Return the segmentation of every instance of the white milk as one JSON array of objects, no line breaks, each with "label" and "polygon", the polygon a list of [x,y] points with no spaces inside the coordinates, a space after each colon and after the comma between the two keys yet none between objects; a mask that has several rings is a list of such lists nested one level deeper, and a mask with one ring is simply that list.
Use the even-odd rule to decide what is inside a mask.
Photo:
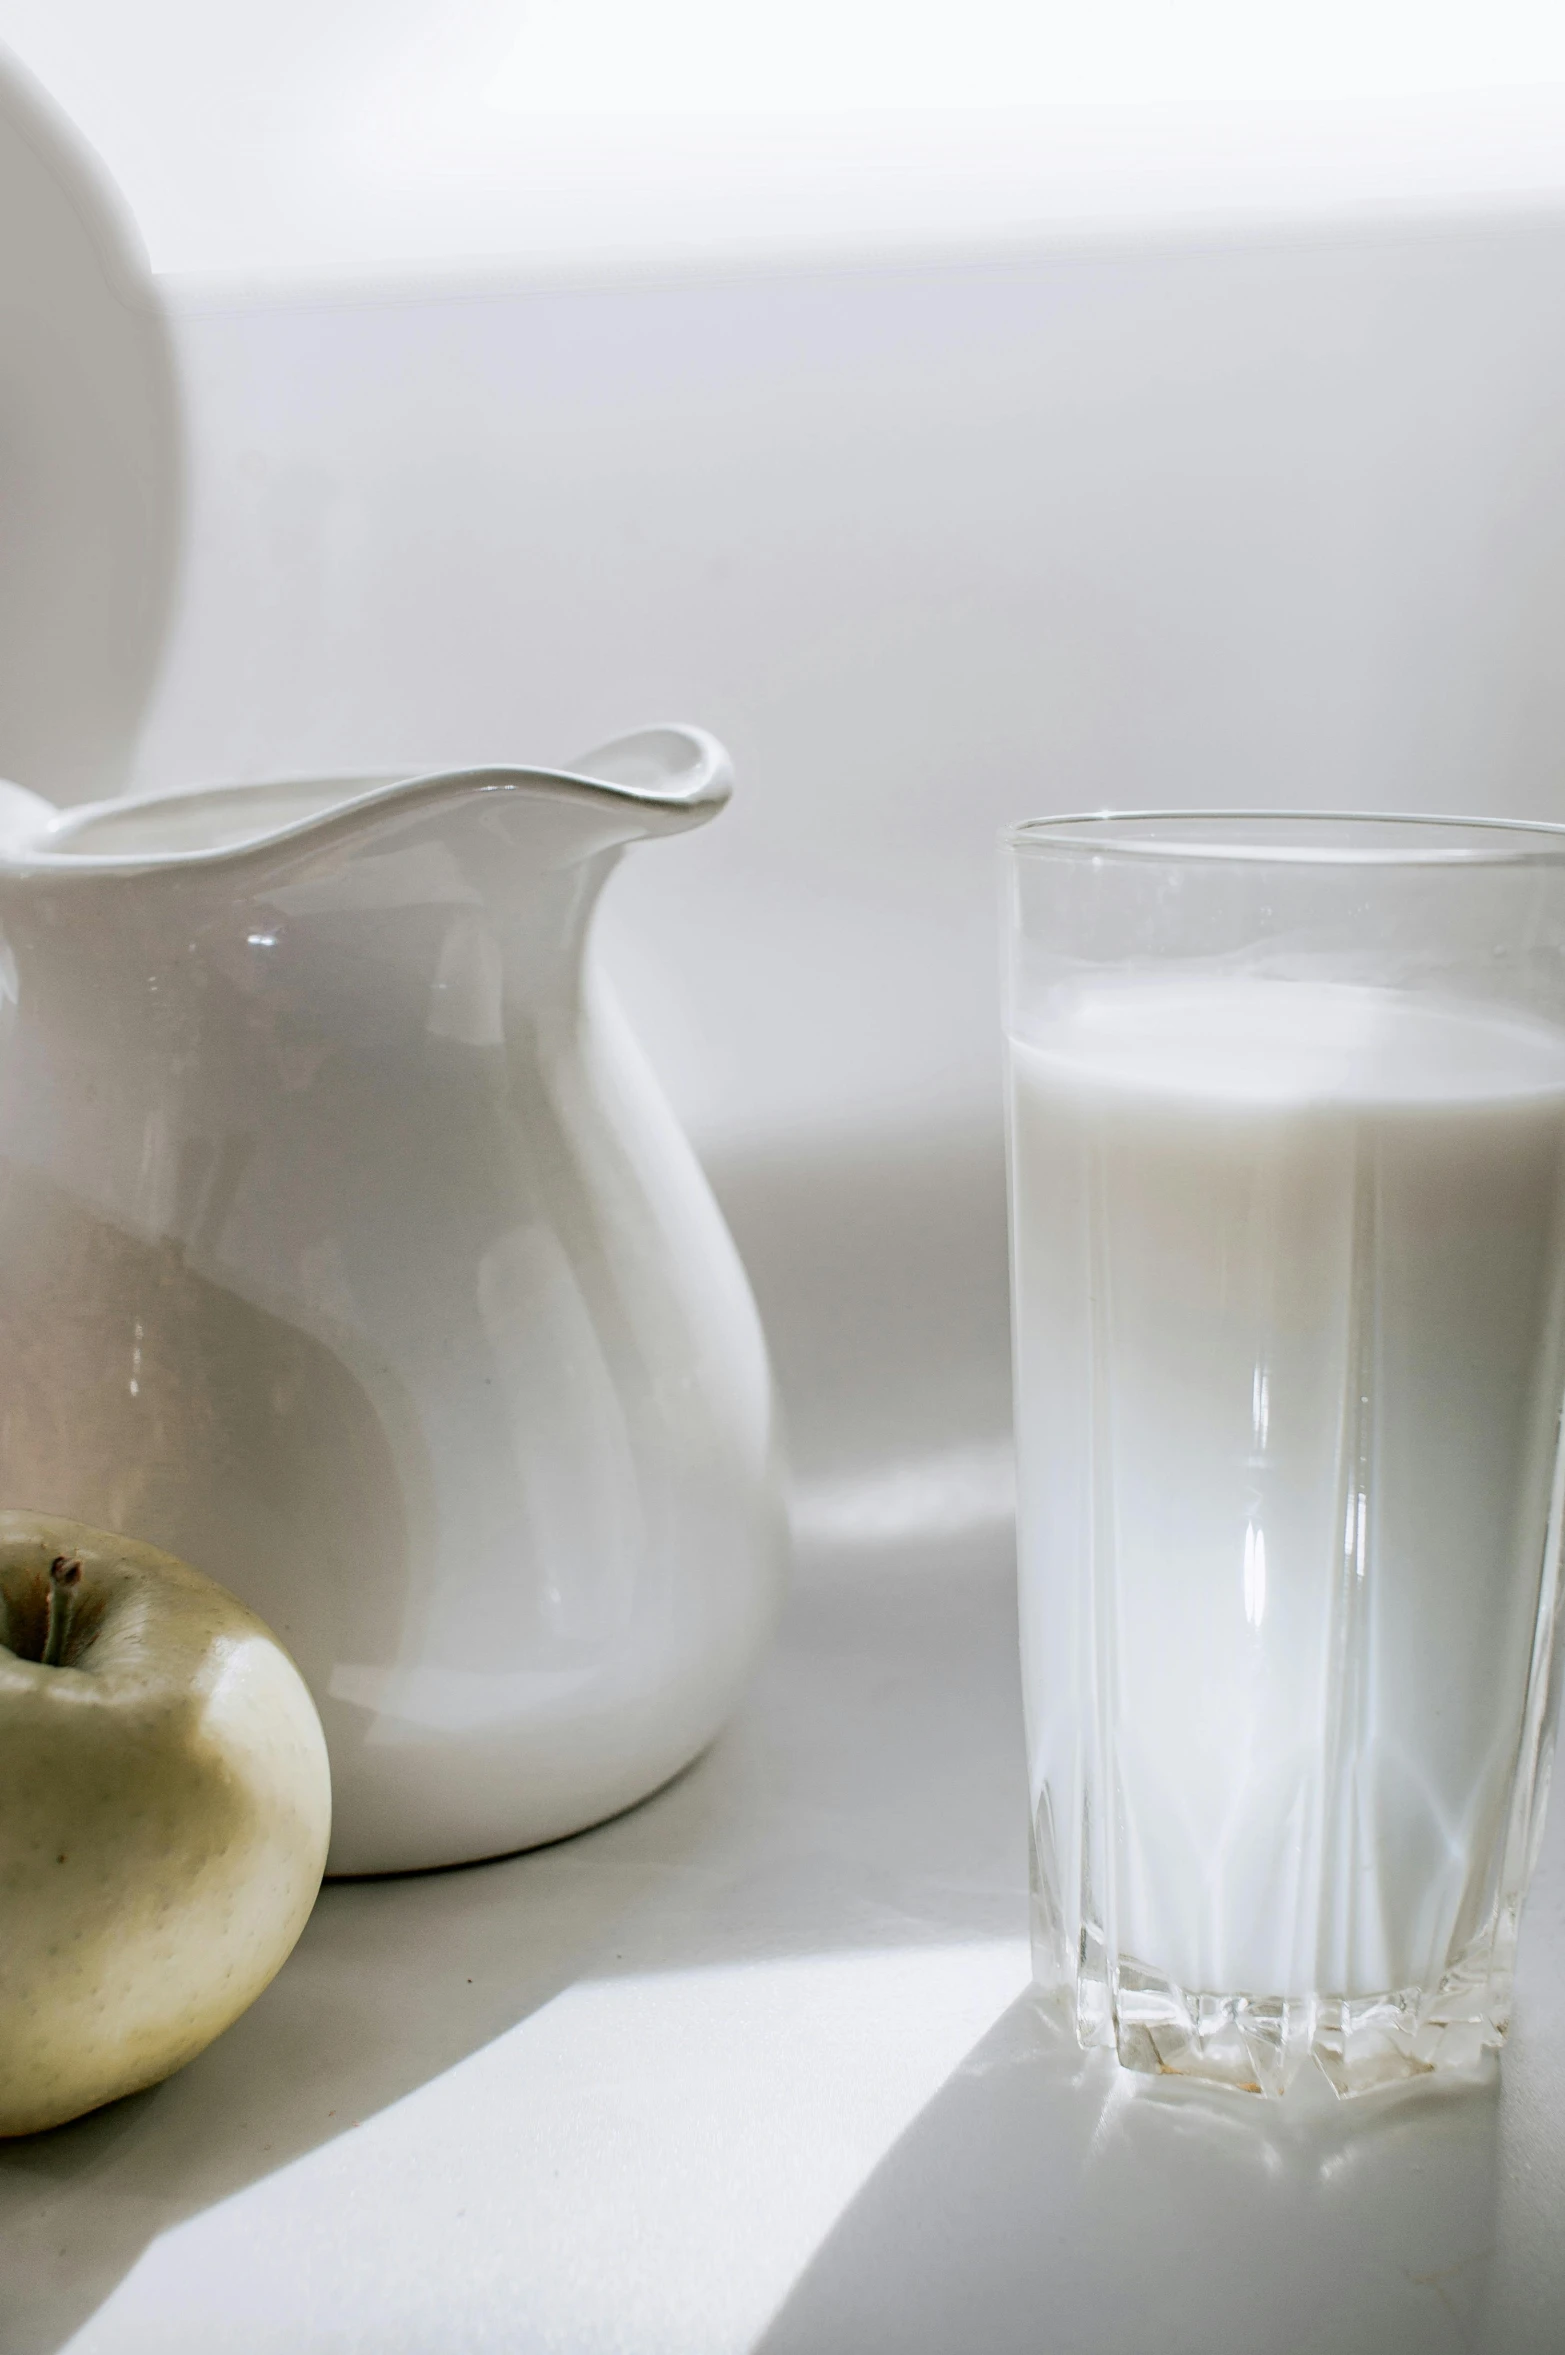
[{"label": "white milk", "polygon": [[1062,1976],[1074,1978],[1081,1939],[1184,1989],[1285,1997],[1429,1987],[1481,1937],[1500,1873],[1537,1606],[1561,1395],[1560,1213],[1565,1141],[1565,1036],[1478,1008],[1343,986],[1240,979],[1112,984],[1068,999],[1011,1049],[1023,1659],[1046,1910]]}]

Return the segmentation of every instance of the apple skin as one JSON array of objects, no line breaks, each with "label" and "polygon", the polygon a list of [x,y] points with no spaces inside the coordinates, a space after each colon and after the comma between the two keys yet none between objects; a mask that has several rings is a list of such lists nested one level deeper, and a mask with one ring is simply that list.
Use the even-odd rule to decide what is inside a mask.
[{"label": "apple skin", "polygon": [[[190,1567],[150,1547],[64,1520],[0,1511],[0,2137],[35,2132],[161,2080],[196,2055],[253,2001],[285,1961],[309,1916],[322,1879],[330,1828],[330,1777],[319,1719],[300,1674],[270,1631],[234,1597]],[[80,1560],[62,1666],[42,1664],[52,1560]]]}]

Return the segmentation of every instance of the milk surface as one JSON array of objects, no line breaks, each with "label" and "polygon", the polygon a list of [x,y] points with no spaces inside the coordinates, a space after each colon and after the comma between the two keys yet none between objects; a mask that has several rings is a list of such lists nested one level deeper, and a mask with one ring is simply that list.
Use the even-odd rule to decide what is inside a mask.
[{"label": "milk surface", "polygon": [[1064,1976],[1074,1976],[1082,1938],[1184,1989],[1284,1997],[1430,1987],[1483,1936],[1499,1882],[1540,1585],[1561,1402],[1565,1035],[1479,1006],[1345,986],[1242,978],[1111,983],[1065,999],[1010,1043],[1023,1658],[1043,1894]]}]

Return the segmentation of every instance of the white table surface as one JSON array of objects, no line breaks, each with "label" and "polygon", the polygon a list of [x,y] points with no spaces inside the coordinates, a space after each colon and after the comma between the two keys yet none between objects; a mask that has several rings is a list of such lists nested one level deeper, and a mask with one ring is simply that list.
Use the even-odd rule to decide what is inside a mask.
[{"label": "white table surface", "polygon": [[[805,1540],[779,1641],[731,1730],[679,1783],[613,1824],[547,1851],[464,1871],[328,1888],[294,1958],[250,2014],[178,2078],[68,2129],[0,2149],[0,2347],[6,2355],[450,2355],[558,2349],[568,2355],[1320,2355],[1555,2355],[1565,2338],[1565,1816],[1557,1813],[1526,1923],[1517,2028],[1504,2064],[1477,2088],[1412,2092],[1304,2113],[1132,2079],[1074,2047],[1026,1997],[1024,1797],[1003,1453],[985,1442],[1003,1392],[1002,1252],[991,1154],[905,1154],[899,1195],[872,1160],[786,1182],[728,1175],[723,1191],[753,1267],[795,1413]],[[924,1444],[902,1469],[854,1480],[853,1454],[879,1414]],[[943,1399],[950,1446],[932,1446]]]},{"label": "white table surface", "polygon": [[1,2342],[8,2355],[436,2350],[804,2351],[1146,2355],[1432,2355],[1556,2350],[1564,2343],[1565,1873],[1556,1836],[1531,1911],[1518,2032],[1495,2083],[1356,2105],[1296,2123],[1258,2103],[1163,2094],[1076,2052],[1024,1997],[1022,1806],[1006,1545],[993,1541],[876,1559],[806,1561],[775,1657],[735,1728],[678,1786],[612,1826],[544,1853],[458,1873],[328,1888],[295,1959],[245,2020],[170,2085],[0,2154]]}]

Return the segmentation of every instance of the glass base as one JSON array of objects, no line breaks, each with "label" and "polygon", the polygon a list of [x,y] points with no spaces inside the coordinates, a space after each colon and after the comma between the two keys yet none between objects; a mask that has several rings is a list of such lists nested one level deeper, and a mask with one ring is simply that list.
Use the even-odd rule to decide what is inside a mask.
[{"label": "glass base", "polygon": [[1363,2093],[1434,2071],[1474,2073],[1485,2051],[1502,2044],[1506,2028],[1487,2005],[1453,2007],[1447,1989],[1433,1997],[1415,1988],[1353,1998],[1323,1996],[1289,1999],[1186,1991],[1126,1959],[1119,1967],[1115,2002],[1105,1986],[1078,1985],[1077,2029],[1084,2045],[1112,2045],[1122,2066],[1141,2073],[1191,2077],[1244,2092],[1284,2095],[1312,2063],[1341,2098]]},{"label": "glass base", "polygon": [[1081,2046],[1114,2050],[1122,2067],[1141,2074],[1181,2077],[1246,2093],[1281,2097],[1308,2075],[1342,2099],[1429,2075],[1473,2077],[1481,2072],[1486,2054],[1504,2045],[1510,2018],[1519,1908],[1502,1902],[1431,1987],[1414,1986],[1349,1996],[1323,1991],[1295,1997],[1186,1988],[1134,1956],[1115,1952],[1085,1903],[1071,1922],[1061,1902],[1049,1811],[1045,1802],[1034,1824],[1032,1846],[1032,1945],[1035,1981],[1041,1993],[1068,2008]]}]

